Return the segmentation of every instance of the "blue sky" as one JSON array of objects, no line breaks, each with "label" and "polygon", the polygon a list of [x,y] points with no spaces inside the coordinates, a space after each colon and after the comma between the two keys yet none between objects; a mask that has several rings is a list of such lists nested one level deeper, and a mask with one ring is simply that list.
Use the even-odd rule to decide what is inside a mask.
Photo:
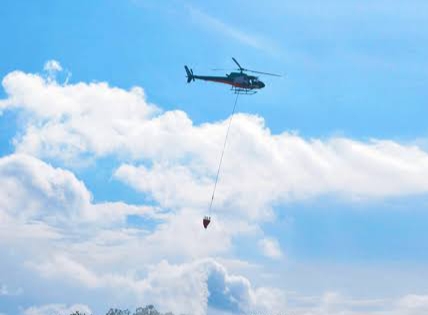
[{"label": "blue sky", "polygon": [[[206,72],[215,67],[234,67],[229,56],[234,56],[248,67],[288,74],[281,80],[267,78],[270,88],[245,103],[245,112],[260,113],[266,119],[270,128],[276,132],[283,131],[285,126],[297,130],[306,136],[323,136],[336,132],[364,138],[375,137],[413,138],[423,136],[427,131],[423,118],[427,113],[423,102],[426,98],[427,48],[423,43],[427,40],[425,6],[424,1],[414,1],[408,7],[398,1],[356,2],[322,1],[302,2],[298,4],[280,4],[276,1],[268,1],[262,5],[247,4],[243,7],[241,1],[201,3],[129,1],[93,1],[85,5],[46,2],[45,4],[8,1],[2,14],[3,42],[7,44],[1,54],[9,61],[2,64],[0,70],[3,75],[18,68],[35,73],[46,60],[55,58],[73,73],[72,81],[106,81],[113,85],[127,88],[137,84],[145,87],[151,100],[165,108],[182,108],[197,122],[222,118],[228,111],[230,95],[219,92],[223,87],[200,86],[192,87],[191,94],[183,79],[182,63],[188,64],[197,72]],[[256,48],[229,34],[228,30],[235,29],[262,43],[269,42],[273,48]],[[219,29],[204,20],[204,14],[225,24],[225,29]],[[215,93],[219,104],[206,104],[206,93]],[[32,58],[27,58],[27,51],[32,51]]]},{"label": "blue sky", "polygon": [[[86,200],[86,191],[92,196],[85,207],[102,207],[125,213],[123,221],[102,223],[102,236],[76,230],[51,218],[80,206],[59,206],[60,201],[31,187],[25,193],[54,213],[29,216],[26,224],[37,222],[59,230],[64,243],[43,239],[36,247],[52,259],[48,262],[21,247],[20,237],[12,235],[1,248],[12,254],[0,267],[0,314],[44,314],[43,305],[64,304],[65,308],[82,303],[98,314],[110,307],[102,302],[107,297],[120,306],[175,298],[172,292],[167,298],[141,288],[142,281],[150,281],[150,265],[173,270],[179,280],[187,281],[185,270],[205,270],[212,277],[204,283],[212,294],[206,309],[195,307],[188,311],[198,313],[270,311],[259,307],[257,298],[237,309],[230,296],[217,295],[226,286],[232,295],[246,287],[229,275],[238,275],[249,280],[254,297],[266,286],[280,290],[295,314],[324,314],[323,304],[333,291],[335,307],[355,312],[351,299],[390,299],[389,306],[379,305],[380,311],[401,312],[411,293],[428,301],[428,286],[419,279],[428,261],[427,203],[428,109],[426,105],[428,77],[428,4],[423,1],[301,1],[294,3],[272,0],[262,2],[224,1],[96,1],[61,2],[47,1],[5,1],[0,12],[0,78],[4,79],[0,98],[8,103],[0,104],[0,156],[4,161],[4,186],[11,181],[37,182],[29,177],[45,175],[20,169],[40,169],[45,163],[52,173],[68,170],[64,177],[64,200]],[[210,229],[194,239],[208,242],[209,254],[198,244],[176,254],[171,236],[180,232],[179,224],[205,215],[199,196],[210,185],[221,142],[234,97],[227,87],[198,81],[187,85],[183,65],[188,65],[197,74],[212,74],[212,68],[233,68],[232,55],[246,68],[283,74],[282,78],[262,77],[267,87],[255,95],[240,97],[237,110],[240,114],[225,159],[225,173],[219,185],[218,224],[210,238]],[[138,244],[146,244],[153,259],[141,260],[140,268],[128,263],[122,266],[114,259],[101,269],[96,262],[105,248],[97,247],[107,234],[121,232]],[[108,275],[126,276],[136,273],[136,298],[126,299],[109,284]],[[62,271],[46,272],[47,265],[67,261],[88,278],[60,281]],[[155,105],[160,113],[147,115],[127,105],[135,100],[135,86],[143,88],[145,96],[134,101],[145,110]],[[5,218],[17,219],[25,204],[17,206],[17,194],[5,206]],[[58,284],[73,296],[58,293],[40,294],[32,285],[50,290]],[[139,130],[139,117],[151,126],[161,117],[159,131]],[[43,69],[49,59],[58,61],[62,69],[53,69],[54,76]],[[79,109],[58,106],[58,112],[50,112],[63,98]],[[113,247],[129,256],[134,246]],[[82,253],[89,248],[96,248],[97,258]],[[303,303],[304,297],[317,297],[310,307]],[[162,138],[170,130],[176,130],[177,138]],[[276,158],[291,162],[276,168]],[[37,87],[33,77],[44,79],[44,85]],[[104,118],[102,107],[111,100],[104,111],[115,114]],[[131,206],[152,208],[148,214]],[[120,106],[134,114],[121,116]],[[76,117],[76,125],[68,124],[67,117]],[[101,106],[93,112],[84,103]],[[35,161],[17,157],[16,152],[31,157]],[[273,300],[279,301],[274,290],[269,293]],[[166,250],[150,249],[150,243]],[[381,275],[374,286],[373,274]],[[20,272],[35,285],[26,283]],[[67,245],[76,250],[66,254]],[[95,122],[86,124],[85,115]],[[161,265],[164,258],[171,266]],[[236,224],[238,231],[228,231]],[[375,287],[362,294],[365,287]]]}]

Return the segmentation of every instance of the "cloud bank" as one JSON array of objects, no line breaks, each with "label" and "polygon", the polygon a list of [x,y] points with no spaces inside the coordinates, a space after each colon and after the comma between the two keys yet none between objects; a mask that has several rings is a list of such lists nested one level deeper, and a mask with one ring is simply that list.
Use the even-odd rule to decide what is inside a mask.
[{"label": "cloud bank", "polygon": [[[178,215],[168,218],[152,233],[127,228],[124,224],[127,215],[156,216],[156,209],[119,203],[93,203],[90,194],[85,185],[70,172],[59,168],[55,168],[31,156],[19,154],[0,158],[0,184],[3,188],[0,193],[0,226],[1,234],[0,248],[1,252],[19,251],[20,265],[29,273],[56,286],[60,282],[65,288],[77,286],[83,292],[106,292],[112,295],[119,289],[124,295],[121,300],[134,305],[154,303],[166,311],[173,310],[179,313],[206,314],[210,296],[214,293],[217,299],[233,303],[233,307],[243,312],[258,309],[267,311],[271,306],[265,303],[266,299],[275,300],[283,293],[276,289],[252,286],[248,279],[237,275],[230,275],[222,264],[213,259],[197,259],[193,262],[170,263],[160,257],[189,257],[202,256],[223,251],[231,236],[214,240],[196,239],[201,230],[199,225],[185,234],[184,230],[189,229],[188,218],[184,220]],[[55,304],[25,309],[26,315],[68,312],[78,308]],[[17,259],[15,254],[4,256],[2,263]],[[183,234],[175,232],[173,226],[184,224]],[[124,262],[122,257],[134,252],[132,260]],[[88,312],[88,308],[78,306],[80,310]],[[141,248],[147,254],[141,255]],[[32,247],[26,246],[31,241]]]},{"label": "cloud bank", "polygon": [[[355,314],[363,312],[341,296],[328,293],[314,304],[288,308],[284,291],[254,284],[249,278],[228,270],[218,257],[230,257],[234,255],[235,237],[253,236],[260,255],[281,263],[284,253],[277,239],[266,236],[260,224],[275,217],[272,208],[277,205],[330,195],[350,201],[371,200],[428,193],[428,153],[417,146],[386,140],[357,141],[345,138],[307,139],[293,133],[272,134],[261,117],[238,113],[233,123],[215,202],[216,219],[210,227],[209,235],[201,227],[200,218],[208,206],[227,120],[195,125],[183,110],[165,111],[147,101],[143,88],[137,87],[127,90],[99,83],[58,84],[54,75],[61,70],[61,64],[52,61],[46,63],[46,74],[30,74],[18,71],[7,74],[2,83],[7,97],[0,101],[0,111],[15,110],[21,123],[14,139],[15,153],[0,159],[0,251],[5,254],[1,266],[15,266],[22,274],[22,284],[30,277],[54,289],[59,283],[77,296],[95,294],[116,302],[131,305],[154,303],[164,310],[198,315],[211,312],[275,314],[287,308],[296,314]],[[84,159],[95,164],[99,158],[111,158],[116,162],[113,178],[150,197],[155,205],[134,205],[123,202],[95,202],[85,183],[77,178],[73,171]],[[421,295],[408,295],[393,301],[394,308],[388,310],[403,314],[422,314],[426,309],[426,297]],[[52,311],[68,312],[73,306],[48,304],[25,309],[25,315],[45,314]],[[151,223],[146,225],[130,225],[129,221],[136,217]],[[368,314],[382,314],[387,309],[383,303],[378,310],[363,310]],[[1,267],[0,275],[6,276],[7,267]]]},{"label": "cloud bank", "polygon": [[[26,121],[20,133],[14,140],[16,151],[46,159],[53,159],[69,163],[87,158],[114,157],[123,164],[115,171],[115,178],[150,196],[163,207],[175,209],[187,207],[205,209],[211,191],[225,130],[226,120],[218,122],[195,125],[185,113],[179,110],[162,112],[159,108],[147,102],[143,90],[138,87],[128,90],[112,87],[105,83],[93,83],[59,84],[40,75],[28,74],[16,70],[4,78],[3,85],[8,97],[0,102],[0,109],[18,109]],[[338,137],[327,139],[306,139],[291,133],[272,134],[261,117],[245,114],[237,114],[233,123],[220,180],[219,192],[215,203],[219,211],[236,213],[249,219],[272,218],[271,206],[275,204],[312,198],[324,195],[335,195],[349,200],[374,199],[428,193],[428,154],[418,146],[398,143],[390,140],[372,140],[364,142]]]}]

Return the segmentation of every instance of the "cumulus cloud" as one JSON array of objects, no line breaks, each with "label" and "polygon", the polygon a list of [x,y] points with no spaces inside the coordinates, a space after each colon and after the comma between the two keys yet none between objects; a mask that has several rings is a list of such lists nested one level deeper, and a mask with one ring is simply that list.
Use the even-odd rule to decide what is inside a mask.
[{"label": "cumulus cloud", "polygon": [[[0,251],[8,253],[0,264],[11,257],[39,277],[76,285],[91,292],[103,290],[119,294],[123,299],[137,304],[153,303],[178,313],[206,314],[208,307],[220,312],[269,313],[285,309],[284,292],[273,288],[255,286],[238,272],[231,273],[216,260],[201,258],[230,253],[235,235],[264,236],[257,221],[273,218],[271,207],[278,203],[305,199],[330,194],[352,199],[392,197],[428,193],[428,154],[419,147],[385,140],[356,141],[344,138],[306,139],[291,133],[272,134],[259,116],[238,114],[233,123],[215,203],[215,216],[208,235],[201,227],[201,213],[207,208],[227,121],[195,125],[183,111],[163,111],[147,101],[143,90],[138,87],[128,90],[112,87],[105,83],[58,84],[53,78],[16,71],[6,76],[2,82],[8,98],[0,101],[0,110],[16,109],[23,122],[14,142],[17,153],[0,159]],[[70,171],[54,167],[40,159],[53,159],[59,164],[113,155],[119,165],[113,177],[152,197],[158,205],[154,207],[112,202],[95,203],[85,184]],[[294,314],[358,314],[343,297],[327,293],[318,304],[297,308]],[[393,305],[404,314],[418,314],[426,310],[424,296],[408,295]],[[283,254],[277,240],[265,236],[257,243],[262,253],[269,258],[281,258]],[[147,231],[142,227],[131,228],[126,222],[131,214],[158,221]],[[50,63],[46,71],[60,71],[60,64]],[[25,310],[37,314],[43,307]]]},{"label": "cumulus cloud", "polygon": [[[256,224],[250,224],[243,221],[230,221],[220,218],[213,223],[209,234],[201,228],[201,213],[193,209],[186,209],[173,213],[166,212],[156,207],[140,205],[130,205],[123,202],[113,202],[93,203],[91,194],[83,183],[69,171],[54,167],[36,158],[27,155],[15,154],[0,158],[0,234],[0,244],[6,251],[16,247],[23,250],[24,257],[34,255],[33,261],[37,262],[38,258],[67,250],[75,257],[90,262],[91,266],[105,270],[112,268],[122,271],[136,268],[135,264],[141,264],[143,269],[145,264],[157,262],[163,257],[174,261],[205,257],[228,252],[232,246],[232,238],[236,235],[254,234],[261,233]],[[130,216],[139,217],[154,225],[150,230],[146,230],[146,226],[129,227],[128,222]],[[139,253],[143,247],[145,255],[136,255],[132,261],[123,262],[123,258],[132,253]],[[30,239],[35,246],[29,247],[24,246]]]},{"label": "cumulus cloud", "polygon": [[53,220],[70,220],[78,216],[78,212],[85,210],[89,204],[91,196],[82,182],[78,181],[72,173],[61,169],[56,169],[37,159],[26,155],[11,155],[0,159],[0,180],[2,189],[0,201],[0,209],[7,214],[18,218],[33,219],[42,218],[46,221]]},{"label": "cumulus cloud", "polygon": [[[296,135],[285,133],[273,136],[264,125],[261,118],[242,114],[236,116],[232,129],[216,197],[215,206],[223,215],[236,214],[252,219],[272,218],[271,206],[277,203],[307,199],[323,195],[333,195],[350,199],[382,198],[415,194],[427,193],[428,154],[415,146],[406,146],[390,141],[375,140],[365,143],[342,138],[334,138],[326,141],[316,140],[306,140]],[[219,152],[222,132],[218,129],[219,123],[208,126],[192,127],[196,139],[187,141],[194,144],[199,138],[216,139],[218,145],[217,149],[200,143],[199,150],[195,150],[187,161],[177,157],[167,161],[154,159],[151,165],[124,164],[116,170],[115,176],[137,190],[148,194],[165,207],[178,208],[184,205],[199,208],[204,208],[212,190],[214,173]],[[215,132],[204,132],[208,129],[216,129]]]},{"label": "cumulus cloud", "polygon": [[[210,196],[227,121],[195,125],[184,112],[178,110],[162,112],[155,106],[147,102],[143,90],[137,86],[129,90],[112,87],[105,83],[82,83],[61,85],[37,75],[17,71],[8,74],[2,82],[8,97],[0,102],[0,109],[19,108],[27,122],[14,142],[18,152],[30,154],[45,158],[59,159],[65,162],[114,155],[119,161],[126,161],[115,173],[116,178],[153,197],[161,206],[174,209],[187,207],[204,209]],[[222,171],[215,205],[220,212],[236,214],[252,219],[272,219],[271,205],[292,200],[299,200],[332,194],[351,199],[380,198],[428,193],[428,154],[419,147],[386,140],[355,141],[347,138],[305,139],[295,134],[288,133],[272,134],[261,117],[239,113],[234,119]]]},{"label": "cumulus cloud", "polygon": [[212,259],[197,260],[191,263],[171,264],[164,260],[157,264],[151,266],[145,278],[139,278],[132,276],[109,274],[99,274],[89,270],[81,264],[65,256],[58,256],[47,262],[37,265],[31,265],[45,277],[64,278],[69,281],[75,281],[91,289],[98,288],[116,289],[120,287],[121,291],[131,295],[133,303],[155,303],[162,311],[173,310],[177,313],[183,313],[199,315],[206,314],[208,306],[230,312],[248,313],[252,312],[271,313],[276,310],[284,308],[285,304],[284,292],[276,289],[265,287],[255,288],[246,277],[229,274],[224,266]]},{"label": "cumulus cloud", "polygon": [[[24,259],[25,274],[28,279],[28,271],[34,277],[48,280],[60,281],[62,285],[83,288],[88,291],[109,292],[113,295],[119,290],[123,293],[122,302],[134,304],[155,303],[165,309],[183,313],[206,314],[210,292],[223,292],[231,294],[220,298],[233,301],[236,308],[249,310],[267,307],[264,302],[272,293],[275,297],[280,291],[267,288],[254,288],[246,278],[228,274],[224,266],[214,260],[197,260],[193,263],[172,264],[166,261],[158,262],[161,257],[186,260],[224,252],[230,248],[231,238],[235,233],[252,233],[258,229],[243,223],[232,229],[225,224],[213,224],[212,233],[208,234],[201,228],[200,215],[193,210],[183,211],[163,217],[154,231],[150,232],[127,228],[122,222],[125,215],[134,214],[156,216],[156,211],[150,207],[128,205],[124,203],[94,203],[86,186],[69,171],[57,168],[28,155],[14,154],[0,159],[0,184],[3,188],[0,193],[0,251],[12,254],[4,256],[1,264],[6,264],[9,259]],[[25,314],[43,314],[54,311],[65,312],[71,309],[59,304],[28,308]],[[2,292],[9,292],[6,287],[2,287]],[[134,258],[124,261],[129,255]],[[26,246],[31,239],[32,246]]]},{"label": "cumulus cloud", "polygon": [[147,206],[133,206],[121,202],[93,204],[91,194],[83,183],[79,180],[69,171],[53,167],[32,156],[17,154],[0,158],[0,184],[2,188],[0,192],[0,212],[5,220],[6,217],[18,219],[22,222],[42,222],[47,223],[51,226],[66,226],[72,224],[92,221],[97,224],[120,222],[125,220],[127,215],[133,214],[138,215],[153,213],[155,209]]},{"label": "cumulus cloud", "polygon": [[[13,253],[11,259],[30,257],[36,261],[40,257],[51,254],[57,250],[61,251],[66,250],[79,257],[83,256],[94,264],[99,264],[108,268],[115,264],[126,251],[139,249],[140,240],[148,233],[143,229],[132,229],[127,226],[128,216],[132,215],[150,220],[155,219],[162,223],[163,217],[158,215],[158,209],[148,206],[131,205],[121,202],[94,203],[90,194],[83,182],[79,181],[71,172],[59,168],[55,168],[31,156],[17,154],[0,158],[0,231],[0,250],[4,253]],[[34,246],[27,246],[29,241]],[[9,256],[5,254],[4,261]],[[19,257],[14,253],[19,252]]]},{"label": "cumulus cloud", "polygon": [[106,83],[80,83],[73,85],[60,85],[54,81],[50,81],[38,75],[25,74],[21,72],[13,72],[4,78],[3,85],[10,98],[0,102],[0,108],[23,108],[32,114],[22,137],[16,140],[17,151],[30,153],[47,157],[71,158],[85,152],[95,150],[97,154],[108,154],[120,148],[122,142],[127,135],[126,130],[129,124],[137,125],[140,121],[147,120],[157,109],[145,101],[143,89],[136,87],[129,91],[109,87]]}]

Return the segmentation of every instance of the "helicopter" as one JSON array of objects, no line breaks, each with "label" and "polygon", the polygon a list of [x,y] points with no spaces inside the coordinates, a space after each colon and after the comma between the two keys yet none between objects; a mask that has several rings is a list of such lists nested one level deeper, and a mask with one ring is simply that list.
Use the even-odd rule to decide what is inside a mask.
[{"label": "helicopter", "polygon": [[[235,94],[253,94],[257,93],[257,90],[264,88],[265,84],[256,76],[247,74],[244,72],[250,72],[260,74],[280,77],[281,75],[270,73],[252,70],[243,68],[233,56],[232,59],[238,67],[238,72],[232,72],[223,76],[206,76],[194,75],[192,69],[189,69],[187,65],[184,66],[187,74],[187,83],[189,83],[196,80],[196,79],[201,80],[227,84],[232,86],[232,90],[233,90]],[[221,70],[220,68],[215,70]]]}]

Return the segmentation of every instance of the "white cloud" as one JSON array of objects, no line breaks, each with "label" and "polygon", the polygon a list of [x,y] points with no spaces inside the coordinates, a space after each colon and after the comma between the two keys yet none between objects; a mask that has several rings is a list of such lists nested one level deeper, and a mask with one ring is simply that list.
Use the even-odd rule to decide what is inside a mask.
[{"label": "white cloud", "polygon": [[77,304],[69,306],[62,304],[50,304],[46,305],[38,306],[33,306],[24,310],[24,315],[54,315],[52,314],[59,315],[69,315],[77,311],[84,313],[88,315],[92,314],[91,309],[86,305]]},{"label": "white cloud", "polygon": [[84,184],[76,179],[72,173],[61,169],[56,169],[46,164],[35,158],[24,155],[11,155],[0,159],[0,181],[2,189],[0,201],[0,207],[2,212],[17,218],[28,219],[35,219],[42,218],[46,221],[71,220],[77,217],[81,211],[85,211],[90,202],[91,197]]},{"label": "white cloud", "polygon": [[[101,83],[60,85],[46,80],[39,76],[20,72],[12,72],[4,78],[3,82],[8,98],[0,102],[0,109],[19,108],[26,120],[21,134],[15,138],[16,151],[41,157],[58,159],[67,162],[113,155],[120,161],[128,161],[117,170],[115,176],[139,191],[151,195],[161,206],[174,209],[189,208],[206,209],[210,197],[227,121],[195,125],[183,111],[171,111],[160,113],[159,109],[146,101],[143,90],[137,87],[127,91]],[[272,134],[261,117],[238,113],[233,122],[215,202],[216,211],[233,216],[254,220],[273,218],[271,208],[273,204],[332,194],[350,199],[380,198],[428,193],[428,154],[415,145],[407,145],[387,140],[372,140],[364,142],[344,138],[318,139],[306,139],[290,133]]]},{"label": "white cloud", "polygon": [[[129,205],[122,202],[108,203],[93,203],[90,193],[82,182],[69,171],[53,167],[31,156],[17,154],[0,158],[0,237],[0,250],[13,253],[18,251],[21,259],[26,259],[36,264],[46,256],[56,256],[66,250],[74,259],[85,261],[93,268],[99,271],[115,270],[119,273],[131,271],[143,272],[148,263],[156,263],[162,258],[166,258],[173,262],[205,257],[230,252],[232,245],[232,238],[237,235],[260,233],[258,226],[242,221],[231,221],[220,218],[211,224],[209,233],[202,228],[201,213],[191,209],[183,209],[174,213],[162,212],[156,207]],[[146,230],[145,226],[133,228],[128,226],[127,219],[128,215],[135,215],[153,222],[152,230]],[[145,253],[132,256],[133,260],[122,260],[133,253]],[[63,260],[57,265],[68,266]],[[33,246],[26,246],[30,240]],[[88,277],[88,283],[95,283]],[[85,278],[85,273],[77,272]]]},{"label": "white cloud", "polygon": [[[249,279],[229,272],[219,262],[204,257],[230,254],[233,249],[233,237],[240,235],[264,236],[256,221],[272,218],[272,204],[332,194],[351,199],[392,197],[428,192],[428,154],[417,146],[405,145],[390,141],[373,140],[364,142],[341,138],[323,140],[303,138],[291,133],[272,134],[259,116],[238,114],[233,123],[216,198],[213,219],[208,232],[201,228],[201,218],[207,209],[227,121],[195,125],[183,111],[160,112],[158,108],[148,103],[141,88],[134,88],[129,91],[111,87],[104,83],[62,85],[37,75],[13,72],[2,81],[8,97],[0,102],[0,110],[18,109],[24,122],[21,132],[14,140],[18,153],[0,159],[0,252],[7,253],[0,263],[0,271],[5,272],[6,260],[10,258],[16,268],[22,268],[23,261],[34,279],[47,282],[51,279],[89,292],[98,292],[104,298],[104,289],[126,302],[156,304],[178,313],[190,310],[195,314],[205,314],[208,300],[211,306],[226,311],[269,313],[284,309],[284,293],[276,289],[254,286]],[[92,158],[114,156],[121,164],[113,176],[138,190],[149,195],[158,203],[158,208],[115,202],[94,203],[88,189],[72,172],[54,167],[34,157],[59,159],[65,163],[87,157]],[[334,294],[326,294],[318,305],[298,308],[294,314],[357,314],[352,305]],[[408,295],[393,305],[404,314],[421,314],[425,309],[425,297]],[[258,245],[267,257],[280,258],[283,254],[275,239],[265,238]],[[156,221],[152,229],[130,228],[125,222],[131,213]]]},{"label": "white cloud", "polygon": [[39,265],[34,264],[30,265],[46,277],[52,277],[70,281],[75,281],[89,288],[106,288],[110,290],[120,290],[132,296],[132,303],[142,304],[147,303],[154,303],[162,311],[172,310],[176,313],[183,313],[199,315],[206,314],[207,307],[212,307],[231,312],[247,313],[252,312],[270,313],[285,306],[285,298],[283,292],[276,289],[264,287],[254,288],[247,278],[229,274],[223,266],[213,259],[198,260],[194,262],[173,265],[164,260],[157,264],[150,267],[145,279],[132,276],[109,274],[98,274],[65,256],[58,256],[53,259]]},{"label": "white cloud", "polygon": [[282,253],[280,246],[277,240],[272,238],[268,238],[266,237],[262,239],[258,242],[258,244],[260,249],[264,255],[270,258],[276,259],[281,258],[283,254]]},{"label": "white cloud", "polygon": [[[428,193],[428,154],[416,147],[400,145],[391,141],[373,141],[364,143],[342,138],[325,141],[315,140],[308,141],[291,134],[272,135],[264,127],[261,120],[247,115],[240,115],[235,119],[215,201],[215,209],[225,215],[235,214],[252,219],[271,218],[271,204],[306,199],[329,194],[352,199],[380,198],[418,194]],[[151,166],[124,164],[117,171],[115,176],[139,191],[149,194],[163,206],[175,208],[188,205],[204,210],[211,194],[213,183],[213,173],[216,167],[212,157],[217,156],[212,148],[205,148],[202,144],[200,152],[194,150],[192,163],[185,163],[176,158],[171,162],[154,162]],[[194,133],[204,132],[195,128]],[[211,157],[204,155],[211,150]]]},{"label": "white cloud", "polygon": [[401,297],[393,298],[367,299],[358,299],[348,297],[336,292],[326,292],[321,296],[312,296],[308,297],[289,294],[288,299],[289,304],[293,304],[287,308],[291,314],[302,315],[391,315],[418,315],[427,314],[428,308],[428,296],[424,295],[406,295]]},{"label": "white cloud", "polygon": [[[94,83],[88,84],[80,83],[73,85],[60,85],[54,81],[49,81],[38,75],[28,75],[21,72],[13,72],[4,78],[3,82],[6,92],[10,95],[9,99],[0,102],[0,108],[22,107],[31,114],[25,131],[21,138],[16,139],[17,151],[30,153],[47,157],[60,157],[65,159],[78,156],[82,153],[94,150],[101,155],[108,154],[115,150],[120,149],[121,143],[129,134],[126,129],[130,127],[131,134],[137,128],[140,121],[146,120],[157,111],[155,107],[147,103],[144,98],[144,91],[140,88],[134,88],[130,91],[126,91],[116,88],[111,88],[105,83]],[[137,139],[135,135],[132,141],[138,143]]]},{"label": "white cloud", "polygon": [[[359,299],[351,298],[335,292],[327,292],[320,296],[294,296],[290,294],[289,301],[294,304],[297,300],[300,305],[286,306],[283,292],[267,288],[254,288],[246,278],[229,274],[221,265],[211,260],[205,260],[190,264],[172,265],[164,261],[152,267],[147,277],[139,281],[134,279],[116,278],[103,275],[99,279],[104,285],[113,287],[117,285],[128,294],[140,295],[139,303],[146,303],[145,300],[155,301],[156,307],[164,312],[168,310],[176,310],[176,314],[180,312],[185,312],[193,314],[223,314],[221,315],[255,313],[313,315],[418,315],[426,314],[426,295],[410,295],[396,298],[370,299]],[[90,313],[89,307],[85,305],[76,305],[68,307],[60,304],[52,304],[29,308],[24,311],[25,315],[63,314],[67,315],[73,311],[78,310]]]},{"label": "white cloud", "polygon": [[93,222],[98,225],[124,222],[127,215],[133,214],[138,215],[153,214],[156,209],[151,207],[128,205],[120,202],[93,204],[91,195],[83,183],[76,178],[73,173],[59,168],[55,168],[31,156],[15,154],[0,158],[0,184],[2,188],[0,192],[0,213],[5,220],[7,217],[17,219],[23,222],[40,222],[47,223],[51,226],[62,227],[77,223]]},{"label": "white cloud", "polygon": [[[12,155],[0,159],[0,233],[0,246],[4,246],[8,249],[24,247],[26,252],[35,255],[34,261],[46,254],[51,254],[66,249],[78,257],[87,259],[95,266],[101,265],[103,269],[114,268],[129,253],[140,252],[143,247],[147,255],[136,256],[134,261],[121,264],[121,271],[132,267],[136,261],[142,264],[153,263],[164,257],[175,260],[180,259],[199,258],[226,252],[230,250],[233,235],[258,232],[258,227],[243,222],[218,220],[212,224],[209,234],[202,227],[200,212],[184,209],[175,213],[160,213],[156,207],[129,205],[123,202],[107,203],[93,203],[90,193],[82,182],[77,179],[71,172],[53,167],[35,158],[25,155]],[[149,220],[155,220],[153,231],[147,231],[143,228],[130,228],[126,225],[128,215],[137,215]],[[38,241],[41,246],[25,247],[30,239],[34,245]],[[53,241],[55,246],[49,245]]]},{"label": "white cloud", "polygon": [[[202,227],[200,214],[192,210],[184,210],[163,216],[152,232],[128,228],[120,222],[130,213],[157,217],[154,208],[128,205],[123,203],[92,203],[90,191],[71,172],[51,166],[31,156],[17,154],[0,158],[0,184],[3,188],[0,192],[0,252],[7,253],[0,263],[0,271],[9,263],[14,264],[19,271],[24,266],[25,272],[19,272],[27,280],[48,282],[53,279],[56,286],[84,288],[85,292],[97,292],[102,295],[106,292],[120,298],[120,302],[134,305],[154,303],[168,310],[197,314],[205,314],[207,307],[208,292],[215,289],[208,281],[209,275],[216,274],[223,278],[221,283],[238,291],[230,296],[239,302],[239,308],[253,309],[266,306],[261,298],[281,291],[265,288],[252,288],[248,280],[242,277],[229,276],[225,268],[215,261],[198,259],[195,263],[170,264],[165,261],[157,263],[161,257],[169,257],[173,260],[187,261],[192,258],[204,257],[229,250],[232,236],[237,233],[252,233],[258,229],[239,221],[233,229],[227,226],[234,223],[220,221],[213,223],[209,235]],[[70,310],[63,306],[50,305],[26,309],[27,314],[42,314],[56,310]]]},{"label": "white cloud", "polygon": [[428,314],[428,295],[422,295],[410,294],[403,297],[398,301],[397,306],[400,314],[409,315],[419,315]]}]

